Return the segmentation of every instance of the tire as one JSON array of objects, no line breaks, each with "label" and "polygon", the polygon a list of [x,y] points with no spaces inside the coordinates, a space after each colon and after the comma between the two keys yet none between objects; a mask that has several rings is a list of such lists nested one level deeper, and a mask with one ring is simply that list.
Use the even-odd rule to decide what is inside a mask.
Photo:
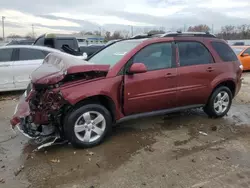
[{"label": "tire", "polygon": [[112,125],[112,120],[110,112],[103,106],[99,104],[88,104],[83,106],[82,106],[70,112],[69,113],[64,122],[64,130],[65,136],[71,143],[74,147],[82,148],[86,148],[93,147],[100,144],[104,139],[107,136],[111,133]]},{"label": "tire", "polygon": [[222,86],[214,90],[208,101],[208,102],[204,108],[205,113],[210,117],[215,118],[220,118],[226,115],[230,109],[232,102],[232,98],[233,98],[231,90],[228,87]]}]

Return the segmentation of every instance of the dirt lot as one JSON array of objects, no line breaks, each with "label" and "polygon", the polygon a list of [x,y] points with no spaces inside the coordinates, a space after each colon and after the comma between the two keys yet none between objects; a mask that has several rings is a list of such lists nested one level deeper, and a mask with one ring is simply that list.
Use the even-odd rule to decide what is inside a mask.
[{"label": "dirt lot", "polygon": [[250,88],[250,73],[244,73],[244,82],[240,92],[234,101],[228,116],[222,119],[210,119],[200,110],[194,110],[157,117],[126,122],[117,126],[113,131],[113,136],[100,146],[86,150],[76,150],[70,145],[55,146],[38,152],[32,152],[34,147],[29,144],[27,139],[20,134],[16,134],[10,130],[9,119],[14,110],[19,93],[0,95],[0,187],[9,188],[24,188],[28,187],[41,188],[83,188],[94,188],[101,187],[106,188],[163,187],[192,188],[212,188],[223,187],[228,188],[235,187],[250,188]]}]

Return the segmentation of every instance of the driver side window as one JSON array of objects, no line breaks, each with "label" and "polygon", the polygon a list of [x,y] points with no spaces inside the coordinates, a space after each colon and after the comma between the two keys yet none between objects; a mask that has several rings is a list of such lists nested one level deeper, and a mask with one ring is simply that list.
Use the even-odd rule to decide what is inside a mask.
[{"label": "driver side window", "polygon": [[172,44],[170,43],[155,43],[157,44],[152,44],[148,46],[147,46],[141,50],[135,55],[133,59],[133,63],[142,63],[146,66],[148,71],[163,69],[172,68]]}]

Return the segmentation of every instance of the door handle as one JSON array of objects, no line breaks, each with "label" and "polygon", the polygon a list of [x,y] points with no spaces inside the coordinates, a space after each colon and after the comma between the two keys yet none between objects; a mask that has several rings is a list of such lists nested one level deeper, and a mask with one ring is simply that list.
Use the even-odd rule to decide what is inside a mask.
[{"label": "door handle", "polygon": [[166,78],[175,77],[176,75],[171,73],[167,73],[165,76]]},{"label": "door handle", "polygon": [[207,68],[207,72],[211,72],[215,70],[213,69],[215,68],[209,67]]}]

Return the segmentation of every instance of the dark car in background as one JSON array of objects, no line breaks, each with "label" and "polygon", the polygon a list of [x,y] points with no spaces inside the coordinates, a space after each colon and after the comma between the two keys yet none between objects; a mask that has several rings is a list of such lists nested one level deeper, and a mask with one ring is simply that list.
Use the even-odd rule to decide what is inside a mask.
[{"label": "dark car in background", "polygon": [[45,34],[40,36],[35,40],[34,45],[51,47],[67,53],[72,55],[81,56],[82,54],[80,51],[76,37],[60,34]]}]

